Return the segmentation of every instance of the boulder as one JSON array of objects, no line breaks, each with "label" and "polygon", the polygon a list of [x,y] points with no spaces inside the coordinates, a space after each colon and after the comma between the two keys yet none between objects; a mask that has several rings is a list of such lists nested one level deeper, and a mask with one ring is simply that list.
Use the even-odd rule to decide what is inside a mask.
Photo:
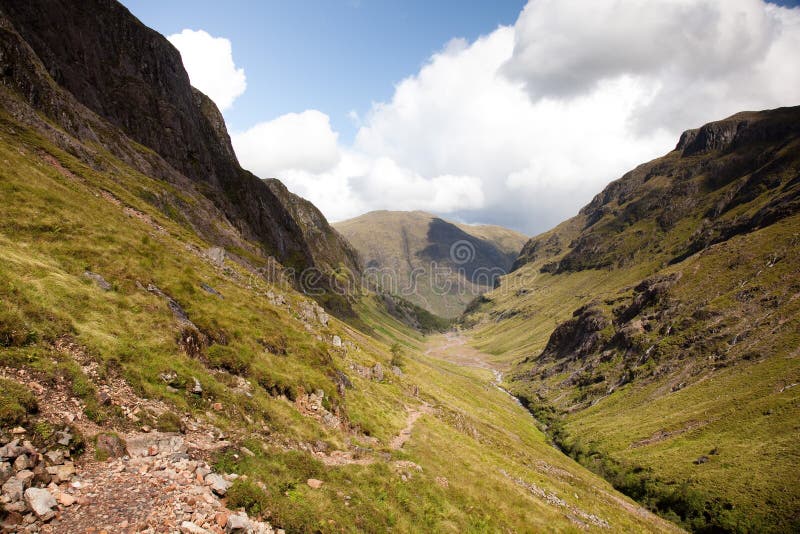
[{"label": "boulder", "polygon": [[105,291],[110,291],[112,288],[111,284],[110,284],[100,275],[87,270],[83,274],[84,277],[88,279],[93,281],[99,288]]},{"label": "boulder", "polygon": [[32,463],[26,454],[21,454],[15,459],[14,464],[14,471],[20,471],[29,469],[32,465]]},{"label": "boulder", "polygon": [[51,493],[47,489],[29,488],[25,491],[24,498],[26,503],[36,516],[43,521],[48,521],[56,515],[52,508],[57,507],[57,502]]},{"label": "boulder", "polygon": [[247,516],[240,514],[233,514],[228,517],[225,527],[225,533],[241,533],[248,532],[250,525]]},{"label": "boulder", "polygon": [[209,473],[205,478],[205,482],[211,489],[215,494],[221,497],[225,496],[232,483],[226,480],[221,475],[214,473]]},{"label": "boulder", "polygon": [[23,482],[15,477],[5,481],[2,487],[2,497],[9,502],[14,502],[22,500],[25,488]]}]

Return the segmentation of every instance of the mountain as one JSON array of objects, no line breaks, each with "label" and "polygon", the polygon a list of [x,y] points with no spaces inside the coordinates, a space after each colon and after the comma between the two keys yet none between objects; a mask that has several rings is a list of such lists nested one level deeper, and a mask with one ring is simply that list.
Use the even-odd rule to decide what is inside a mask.
[{"label": "mountain", "polygon": [[[203,217],[180,199],[163,200],[191,220],[204,236],[217,243],[235,249],[243,244],[237,238],[206,221],[224,220],[253,245],[249,251],[264,258],[270,256],[298,271],[312,266],[326,274],[341,265],[357,274],[359,265],[351,248],[317,213],[298,214],[308,206],[297,202],[290,207],[265,183],[240,167],[232,148],[223,118],[212,101],[191,86],[178,51],[161,35],[143,25],[115,0],[90,0],[86,2],[33,0],[29,2],[2,2],[2,82],[38,112],[43,113],[64,132],[84,143],[97,143],[139,171],[168,182],[181,191],[187,182],[222,212],[220,217]],[[29,125],[41,120],[16,102],[6,101],[3,106]],[[48,136],[67,149],[61,131],[52,131]],[[306,239],[311,234],[322,234],[324,238]],[[310,230],[303,221],[317,226]],[[81,155],[88,162],[91,154]]]},{"label": "mountain", "polygon": [[[274,181],[260,181],[237,166],[216,106],[190,87],[178,55],[169,43],[112,0],[0,2],[0,358],[0,530],[12,532],[160,531],[201,532],[424,532],[599,531],[678,532],[677,528],[636,505],[599,477],[550,446],[527,412],[499,387],[492,372],[460,357],[462,339],[453,336],[425,337],[386,312],[382,295],[356,290],[343,296],[339,288],[357,268],[356,257],[313,206]],[[355,317],[339,321],[300,289],[335,307],[345,299]],[[303,278],[329,276],[323,285]]]},{"label": "mountain", "polygon": [[684,133],[673,152],[636,168],[609,185],[573,218],[527,242],[509,275],[463,318],[474,329],[475,344],[509,366],[508,385],[537,416],[557,445],[613,482],[618,489],[694,531],[783,532],[799,529],[800,489],[797,484],[800,449],[796,439],[800,415],[800,307],[800,111],[800,107],[741,113]]},{"label": "mountain", "polygon": [[424,212],[375,211],[349,220],[335,223],[334,227],[344,235],[358,251],[366,269],[367,279],[381,286],[384,292],[397,295],[441,317],[450,318],[458,316],[470,301],[492,287],[499,276],[508,272],[527,238],[512,230],[495,226],[457,224]]}]

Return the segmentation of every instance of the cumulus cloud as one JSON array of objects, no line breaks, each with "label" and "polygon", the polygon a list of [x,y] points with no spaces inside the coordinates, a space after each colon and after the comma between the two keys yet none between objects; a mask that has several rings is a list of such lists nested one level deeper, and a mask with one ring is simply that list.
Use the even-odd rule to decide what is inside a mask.
[{"label": "cumulus cloud", "polygon": [[332,130],[328,116],[316,110],[308,110],[301,113],[290,113],[267,122],[257,124],[244,132],[234,135],[233,141],[237,155],[264,176],[274,177],[283,172],[294,170],[306,171],[310,173],[321,173],[334,167],[340,159],[339,148],[337,144],[338,134]]},{"label": "cumulus cloud", "polygon": [[[760,109],[800,103],[800,64],[795,57],[800,45],[800,9],[786,9],[756,0],[530,0],[514,27],[501,27],[471,43],[456,38],[431,57],[419,72],[398,83],[391,101],[376,104],[359,119],[359,129],[352,146],[335,143],[339,158],[330,157],[334,135],[326,118],[317,118],[314,126],[327,134],[281,133],[273,145],[257,142],[268,137],[253,134],[249,150],[240,135],[233,138],[242,163],[258,173],[278,170],[263,160],[292,161],[278,174],[292,189],[314,201],[334,221],[373,209],[424,209],[463,220],[504,224],[535,234],[572,215],[607,183],[639,163],[670,151],[682,130],[747,109]],[[291,159],[264,155],[296,142],[300,148]]]},{"label": "cumulus cloud", "polygon": [[214,37],[202,30],[196,30],[184,29],[182,32],[168,36],[168,40],[180,51],[184,66],[190,78],[192,85],[210,97],[222,111],[231,107],[236,99],[246,91],[246,78],[244,69],[236,67],[233,59],[231,41],[222,37]]}]

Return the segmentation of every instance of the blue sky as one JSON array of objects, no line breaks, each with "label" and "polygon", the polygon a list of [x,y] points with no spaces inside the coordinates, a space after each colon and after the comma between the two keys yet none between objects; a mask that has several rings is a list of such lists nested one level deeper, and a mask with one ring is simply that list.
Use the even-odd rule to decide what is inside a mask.
[{"label": "blue sky", "polygon": [[575,214],[611,181],[637,165],[671,151],[682,131],[742,111],[800,104],[800,9],[796,0],[776,4],[758,0],[507,0],[484,1],[360,0],[233,1],[187,0],[121,0],[144,23],[169,37],[180,50],[192,81],[222,108],[239,162],[260,177],[279,177],[292,191],[314,202],[331,221],[342,220],[376,209],[423,210],[460,222],[499,224],[534,235]]},{"label": "blue sky", "polygon": [[426,60],[452,38],[461,37],[471,41],[501,25],[513,24],[525,3],[521,0],[468,1],[446,0],[341,0],[259,1],[231,0],[224,2],[213,0],[123,0],[123,4],[144,23],[165,35],[177,33],[184,29],[202,29],[214,36],[223,36],[231,41],[236,65],[245,69],[248,89],[225,114],[231,130],[241,130],[257,122],[270,119],[288,112],[318,109],[328,113],[333,126],[345,140],[351,139],[357,129],[347,114],[352,110],[363,115],[374,101],[386,101],[392,96],[394,84],[417,71]]}]

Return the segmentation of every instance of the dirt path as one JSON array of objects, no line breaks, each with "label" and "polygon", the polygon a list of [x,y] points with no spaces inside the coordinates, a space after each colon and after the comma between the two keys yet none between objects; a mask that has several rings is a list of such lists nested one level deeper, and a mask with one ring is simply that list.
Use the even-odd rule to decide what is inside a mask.
[{"label": "dirt path", "polygon": [[433,410],[431,406],[427,404],[423,404],[418,408],[410,408],[408,414],[406,427],[396,436],[390,441],[390,448],[393,450],[400,450],[411,437],[413,429],[418,419],[424,414],[430,414]]}]

